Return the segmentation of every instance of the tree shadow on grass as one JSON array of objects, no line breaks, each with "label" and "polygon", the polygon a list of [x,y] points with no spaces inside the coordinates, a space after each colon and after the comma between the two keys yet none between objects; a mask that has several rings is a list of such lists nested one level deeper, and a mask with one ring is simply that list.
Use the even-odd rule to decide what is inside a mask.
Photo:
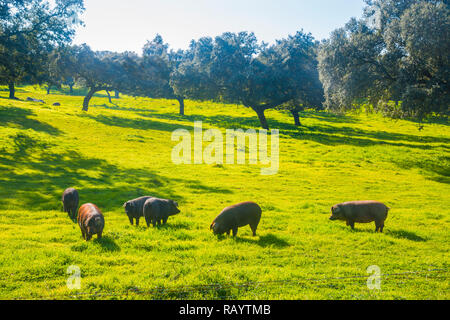
[{"label": "tree shadow on grass", "polygon": [[219,187],[213,186],[207,186],[202,184],[197,180],[193,180],[192,183],[187,183],[185,186],[190,189],[194,190],[194,194],[196,191],[204,193],[210,193],[227,194],[231,194],[235,193],[231,190]]},{"label": "tree shadow on grass", "polygon": [[[21,133],[13,137],[8,149],[4,148],[0,154],[0,209],[19,207],[24,208],[33,208],[33,210],[61,210],[61,195],[66,188],[71,187],[78,189],[80,197],[80,205],[89,202],[96,204],[104,213],[110,210],[122,209],[123,202],[145,195],[149,195],[176,200],[182,203],[184,198],[176,193],[179,184],[186,185],[190,188],[211,192],[224,193],[231,193],[228,189],[207,186],[196,180],[184,179],[162,176],[148,169],[132,169],[119,167],[101,159],[85,157],[74,150],[67,150],[56,153],[52,152],[52,148],[48,148],[48,144],[33,137]],[[116,183],[120,183],[121,187],[115,187]],[[177,182],[177,189],[173,186]]]},{"label": "tree shadow on grass", "polygon": [[319,133],[323,135],[334,135],[338,134],[344,136],[342,137],[336,136],[336,138],[354,139],[357,144],[362,146],[371,145],[384,145],[400,146],[427,149],[434,148],[437,146],[429,146],[428,143],[444,143],[438,147],[449,148],[450,138],[419,135],[404,134],[382,131],[362,130],[364,129],[349,127],[337,127],[324,124],[312,126],[301,127],[299,132],[306,135],[310,134]]},{"label": "tree shadow on grass", "polygon": [[28,117],[36,115],[33,111],[26,109],[14,107],[10,107],[0,106],[0,126],[10,127],[14,127],[22,129],[32,129],[39,132],[44,132],[55,136],[61,134],[60,130],[48,124],[39,121]]},{"label": "tree shadow on grass", "polygon": [[408,170],[415,168],[419,169],[422,172],[426,179],[441,183],[450,184],[450,157],[446,156],[438,156],[440,157],[429,159],[423,158],[419,160],[415,161],[403,160],[393,161],[396,165],[403,169]]},{"label": "tree shadow on grass", "polygon": [[[268,122],[271,129],[280,129],[280,134],[301,140],[308,140],[322,144],[335,146],[340,145],[366,146],[383,145],[400,147],[417,148],[426,150],[438,147],[450,149],[450,138],[395,133],[383,131],[366,130],[350,127],[338,127],[327,124],[304,126],[297,127],[293,124],[272,119],[268,115]],[[216,127],[228,129],[260,129],[260,124],[256,116],[249,116],[241,117],[225,115],[204,115],[196,114],[183,116],[178,114],[166,113],[152,113],[145,110],[138,113],[141,117],[175,121],[192,122],[192,127],[181,124],[166,123],[152,120],[140,119],[131,119],[114,116],[98,116],[84,115],[106,125],[124,127],[144,130],[148,129],[166,131],[172,131],[176,129],[183,129],[192,130],[194,121],[200,121]],[[302,113],[304,117],[314,118],[331,123],[357,123],[356,119],[346,115],[339,115],[323,112],[306,111]],[[441,145],[430,145],[430,143],[441,143]],[[140,109],[130,109],[135,112]]]},{"label": "tree shadow on grass", "polygon": [[[327,124],[297,127],[291,124],[271,119],[269,122],[271,127],[280,129],[280,133],[289,137],[301,140],[307,140],[326,145],[334,146],[349,145],[361,147],[374,146],[389,146],[428,150],[437,148],[450,149],[450,138],[404,134],[381,131],[375,131],[349,127],[338,127]],[[142,117],[151,118],[184,121],[202,121],[225,129],[248,128],[259,129],[259,121],[253,117],[234,117],[226,115],[214,115],[210,116],[198,115],[191,115],[183,116],[176,114],[162,113],[139,113]],[[140,119],[128,119],[119,117],[93,116],[88,115],[93,119],[106,125],[126,127],[145,130],[147,129],[169,131],[182,128],[191,132],[193,127],[180,124],[166,123],[152,120]],[[438,162],[425,160],[415,163],[394,162],[402,168],[417,167],[424,170],[426,178],[441,183],[449,183],[450,177],[449,160],[444,157],[443,161]],[[336,121],[345,122],[346,116],[335,115],[322,112],[309,112],[304,115],[321,119],[326,119],[330,122]],[[208,192],[221,192],[217,190],[198,190]]]},{"label": "tree shadow on grass", "polygon": [[299,113],[300,118],[313,118],[322,121],[334,123],[357,123],[361,122],[360,120],[352,116],[334,113],[330,112],[318,111],[303,111]]},{"label": "tree shadow on grass", "polygon": [[156,110],[152,109],[141,108],[129,107],[122,107],[117,104],[114,104],[113,102],[113,106],[107,105],[109,104],[97,105],[93,105],[94,108],[102,108],[110,110],[117,110],[122,111],[137,112],[135,113],[142,112],[156,112]]},{"label": "tree shadow on grass", "polygon": [[178,129],[185,129],[189,131],[193,131],[193,126],[188,126],[180,124],[172,123],[168,123],[157,121],[142,119],[137,118],[133,119],[123,117],[99,115],[95,116],[86,114],[82,114],[79,116],[89,118],[105,125],[126,128],[138,129],[143,130],[154,130],[172,132]]},{"label": "tree shadow on grass", "polygon": [[[381,145],[426,149],[430,149],[440,147],[449,149],[450,138],[393,133],[392,132],[366,130],[350,127],[338,127],[327,124],[304,126],[298,127],[291,123],[283,122],[268,117],[268,121],[270,129],[279,129],[281,135],[285,135],[300,140],[308,140],[322,144],[335,146],[340,145],[366,146]],[[257,130],[260,129],[260,123],[256,117],[239,117],[224,115],[187,115],[183,116],[175,114],[163,113],[139,113],[142,117],[161,119],[184,121],[201,121],[217,127],[228,129],[245,129],[249,128]],[[332,123],[353,123],[357,121],[350,117],[310,111],[311,112],[304,112],[304,117],[312,117]],[[443,143],[439,146],[430,146],[429,143]]]},{"label": "tree shadow on grass", "polygon": [[103,251],[114,252],[120,251],[121,249],[115,242],[114,240],[107,235],[106,236],[102,236],[100,239],[96,238],[92,241],[96,244],[100,245]]},{"label": "tree shadow on grass", "polygon": [[[71,94],[70,92],[70,88],[68,87],[63,87],[59,89],[54,87],[52,87],[50,94],[51,95],[63,95],[79,97],[85,97],[88,93],[89,89],[88,88],[80,87],[73,87],[73,90]],[[106,91],[100,91],[95,93],[93,97],[101,98],[105,98],[108,99],[108,94],[107,96]],[[112,93],[111,95],[111,99],[116,99]]]},{"label": "tree shadow on grass", "polygon": [[424,242],[428,240],[429,239],[420,236],[413,232],[404,230],[388,230],[387,229],[386,234],[395,238],[401,239],[405,239],[417,242]]}]

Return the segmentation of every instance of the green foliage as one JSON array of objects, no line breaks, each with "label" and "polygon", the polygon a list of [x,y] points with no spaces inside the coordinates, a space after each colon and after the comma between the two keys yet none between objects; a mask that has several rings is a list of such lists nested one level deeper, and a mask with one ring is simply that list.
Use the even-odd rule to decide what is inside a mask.
[{"label": "green foliage", "polygon": [[[450,171],[449,152],[450,134],[448,122],[429,122],[420,133],[415,122],[400,120],[394,122],[377,115],[357,114],[338,115],[311,110],[301,112],[303,127],[295,127],[284,113],[270,109],[269,125],[280,129],[280,172],[272,177],[260,176],[260,165],[174,165],[171,161],[171,151],[176,142],[171,141],[172,131],[179,128],[192,130],[194,120],[202,120],[204,129],[218,128],[224,133],[227,128],[257,128],[259,124],[250,110],[237,106],[186,100],[191,115],[179,116],[175,100],[136,98],[124,95],[111,105],[104,94],[97,93],[92,99],[93,109],[88,113],[79,113],[79,106],[86,92],[77,88],[73,97],[59,94],[46,95],[43,89],[21,86],[17,93],[20,101],[4,99],[7,95],[5,87],[0,93],[0,298],[119,299],[449,299],[448,267]],[[130,226],[122,207],[123,201],[145,194],[174,199],[180,203],[181,214],[170,218],[166,226],[155,228]],[[383,201],[391,208],[383,234],[375,233],[373,224],[357,224],[354,231],[342,223],[329,221],[330,207],[339,202],[356,199],[373,199]],[[105,216],[104,239],[87,242],[82,239],[80,230],[61,209],[61,193],[71,185],[80,191],[80,203],[92,202],[98,205]],[[255,239],[249,227],[240,228],[237,238],[215,237],[209,230],[210,223],[225,206],[245,200],[256,201],[264,209]],[[380,290],[368,290],[366,268],[378,264],[383,275]],[[70,264],[81,267],[81,290],[68,291],[66,284]],[[46,100],[44,104],[23,101],[28,96]]]},{"label": "green foliage", "polygon": [[107,92],[113,90],[128,91],[136,85],[136,80],[133,78],[134,74],[130,72],[130,68],[136,68],[137,55],[131,52],[127,52],[120,54],[107,51],[92,51],[88,45],[84,44],[80,46],[74,46],[70,49],[71,61],[70,59],[72,77],[76,78],[77,82],[89,89],[83,103],[83,110],[87,112],[90,100],[96,92],[106,90]]},{"label": "green foliage", "polygon": [[265,110],[280,107],[291,109],[301,106],[317,106],[321,104],[322,96],[322,88],[318,76],[313,37],[298,31],[296,35],[277,41],[276,45],[269,47],[263,43],[258,43],[255,34],[246,32],[234,33],[227,32],[213,39],[207,37],[191,42],[189,52],[185,53],[186,58],[173,75],[171,84],[175,92],[189,98],[199,100],[212,100],[229,103],[240,104],[252,109],[257,113],[262,127],[267,129],[268,125],[264,114]]},{"label": "green foliage", "polygon": [[45,81],[48,64],[48,54],[58,45],[70,43],[74,35],[76,26],[82,23],[77,16],[84,10],[83,0],[56,0],[54,6],[43,0],[28,0],[24,1],[0,1],[0,83],[10,85],[10,98],[14,98],[14,83],[25,80],[35,83]]},{"label": "green foliage", "polygon": [[325,88],[326,106],[330,109],[346,110],[357,107],[361,101],[367,101],[376,109],[394,118],[411,117],[422,119],[432,114],[448,115],[450,100],[450,88],[448,83],[450,60],[450,11],[448,2],[435,0],[405,1],[376,1],[367,1],[364,19],[359,20],[353,19],[344,27],[333,32],[330,39],[322,44],[319,55],[319,67],[321,80]]}]

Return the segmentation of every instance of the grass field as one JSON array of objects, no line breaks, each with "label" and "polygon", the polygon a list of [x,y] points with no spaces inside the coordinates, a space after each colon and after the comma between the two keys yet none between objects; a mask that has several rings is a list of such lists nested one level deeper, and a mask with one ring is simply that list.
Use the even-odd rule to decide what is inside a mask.
[{"label": "grass field", "polygon": [[[376,115],[357,114],[337,115],[321,112],[302,112],[302,127],[296,128],[287,113],[268,111],[269,126],[280,129],[280,170],[276,176],[260,176],[260,165],[174,165],[171,160],[171,151],[176,142],[170,141],[173,130],[183,128],[191,132],[195,120],[203,121],[203,129],[259,128],[257,117],[251,110],[233,105],[186,101],[186,117],[178,116],[178,102],[121,96],[110,104],[104,94],[93,97],[89,112],[81,112],[82,94],[70,96],[55,92],[47,96],[44,89],[29,86],[17,88],[20,101],[8,100],[5,87],[0,94],[0,298],[7,299],[229,299],[449,299],[450,145],[450,126],[444,121],[428,122],[421,132],[415,122],[388,120]],[[130,225],[121,205],[127,200],[146,194],[177,200],[182,213],[169,219],[168,224],[159,228],[147,228],[142,219],[139,227]],[[342,222],[329,222],[330,207],[340,201],[377,199],[391,207],[383,234],[376,233],[374,224],[357,224],[353,231]],[[80,203],[91,202],[97,204],[103,212],[106,221],[103,239],[87,242],[82,239],[80,229],[61,210],[61,193],[69,186],[79,189]],[[250,227],[240,228],[237,238],[214,236],[209,229],[210,222],[227,205],[248,200],[258,202],[264,211],[256,238],[252,237]],[[372,265],[378,265],[382,273],[381,290],[368,290],[366,268]],[[77,265],[81,271],[81,289],[70,291],[66,285],[69,265]],[[24,101],[28,96],[45,100],[44,104]]]}]

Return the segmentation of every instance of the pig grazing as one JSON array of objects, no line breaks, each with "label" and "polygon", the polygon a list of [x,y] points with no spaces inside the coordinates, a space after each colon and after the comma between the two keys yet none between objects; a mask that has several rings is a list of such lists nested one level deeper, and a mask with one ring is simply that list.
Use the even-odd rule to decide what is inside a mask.
[{"label": "pig grazing", "polygon": [[140,225],[139,224],[139,220],[143,215],[143,209],[145,201],[154,197],[150,196],[144,196],[131,200],[130,200],[124,203],[123,206],[131,224],[132,226],[133,224],[133,217],[136,221],[136,226]]},{"label": "pig grazing", "polygon": [[103,215],[99,209],[95,204],[87,203],[82,205],[78,211],[78,215],[77,220],[81,230],[83,238],[87,241],[91,239],[94,234],[97,234],[97,239],[101,239],[104,226],[104,219]]},{"label": "pig grazing", "polygon": [[63,211],[68,213],[70,218],[73,220],[75,220],[77,212],[79,201],[79,196],[77,190],[73,188],[68,188],[63,192],[62,199],[63,207]]},{"label": "pig grazing", "polygon": [[154,228],[156,224],[161,225],[161,220],[164,225],[167,221],[169,216],[176,215],[181,211],[178,208],[178,203],[172,200],[155,198],[151,198],[146,200],[143,208],[143,212],[148,228],[151,222]]},{"label": "pig grazing", "polygon": [[261,217],[262,211],[258,204],[251,202],[241,202],[243,203],[236,204],[223,209],[221,213],[216,217],[210,226],[210,230],[212,229],[215,234],[220,234],[227,233],[228,236],[232,229],[233,236],[237,236],[238,228],[245,226],[249,224],[254,236],[256,236],[256,230],[259,223]]},{"label": "pig grazing", "polygon": [[382,232],[384,227],[384,222],[387,217],[388,211],[391,209],[382,203],[377,201],[352,201],[334,205],[331,209],[332,214],[329,219],[332,220],[341,220],[346,221],[347,225],[354,229],[355,222],[362,223],[369,223],[374,221],[376,227],[375,232],[379,231]]}]

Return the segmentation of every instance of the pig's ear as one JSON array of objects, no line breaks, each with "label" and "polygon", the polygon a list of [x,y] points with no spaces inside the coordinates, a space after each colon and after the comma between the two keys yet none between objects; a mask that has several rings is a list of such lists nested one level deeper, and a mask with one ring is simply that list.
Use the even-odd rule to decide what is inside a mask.
[{"label": "pig's ear", "polygon": [[333,207],[335,208],[335,212],[340,212],[340,207],[338,206]]},{"label": "pig's ear", "polygon": [[123,205],[123,207],[126,207],[127,202],[126,201]]},{"label": "pig's ear", "polygon": [[177,208],[179,206],[178,203],[179,202],[173,201],[174,204]]},{"label": "pig's ear", "polygon": [[211,223],[210,228],[210,230],[214,227],[215,223],[213,223],[215,222]]}]

